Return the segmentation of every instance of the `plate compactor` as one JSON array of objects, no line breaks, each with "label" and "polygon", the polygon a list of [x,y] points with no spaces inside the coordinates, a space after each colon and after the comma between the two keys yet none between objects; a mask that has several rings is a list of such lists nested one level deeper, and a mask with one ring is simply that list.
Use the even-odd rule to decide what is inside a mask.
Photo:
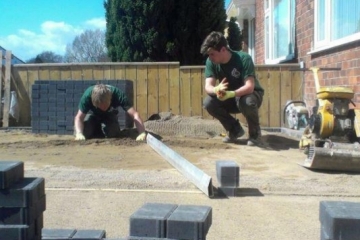
[{"label": "plate compactor", "polygon": [[[318,70],[340,70],[329,68],[314,68],[307,69],[313,72],[315,82],[317,101],[316,106],[312,108],[312,114],[306,120],[308,123],[304,131],[301,139],[299,143],[299,148],[302,149],[307,156],[302,166],[310,169],[323,170],[354,172],[360,172],[360,109],[349,108],[351,104],[356,107],[352,100],[354,93],[351,88],[337,86],[325,87],[321,87],[319,83],[318,74]],[[302,119],[308,115],[302,106],[301,113]]]}]

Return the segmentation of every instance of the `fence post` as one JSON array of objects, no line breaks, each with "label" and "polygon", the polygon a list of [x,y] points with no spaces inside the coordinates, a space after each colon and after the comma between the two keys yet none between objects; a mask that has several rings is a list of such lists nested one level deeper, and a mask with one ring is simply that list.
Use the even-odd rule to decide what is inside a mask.
[{"label": "fence post", "polygon": [[6,55],[5,60],[6,60],[5,65],[5,76],[4,83],[5,81],[4,92],[4,100],[3,119],[3,127],[9,127],[9,120],[10,100],[10,94],[11,80],[10,82],[11,76],[11,59],[12,55],[11,51],[6,51]]}]

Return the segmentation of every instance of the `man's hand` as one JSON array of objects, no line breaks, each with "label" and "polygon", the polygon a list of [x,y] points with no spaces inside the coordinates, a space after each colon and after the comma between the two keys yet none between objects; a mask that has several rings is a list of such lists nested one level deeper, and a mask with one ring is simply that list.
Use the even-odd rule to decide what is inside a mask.
[{"label": "man's hand", "polygon": [[75,140],[78,141],[85,141],[85,137],[82,133],[78,132],[77,134],[76,132]]},{"label": "man's hand", "polygon": [[234,98],[235,96],[235,91],[226,91],[224,92],[226,93],[221,96],[217,95],[219,96],[217,97],[220,101],[224,101],[230,98]]},{"label": "man's hand", "polygon": [[136,141],[144,141],[146,138],[146,132],[142,132],[144,133],[139,134],[136,139]]},{"label": "man's hand", "polygon": [[214,90],[213,90],[216,95],[219,96],[221,92],[223,92],[227,89],[228,83],[225,77],[218,86],[214,87]]}]

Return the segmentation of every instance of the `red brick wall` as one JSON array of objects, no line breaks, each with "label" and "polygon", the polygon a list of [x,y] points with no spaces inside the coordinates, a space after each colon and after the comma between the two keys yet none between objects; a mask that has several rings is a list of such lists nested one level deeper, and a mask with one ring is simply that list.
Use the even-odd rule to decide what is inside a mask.
[{"label": "red brick wall", "polygon": [[264,41],[265,37],[264,18],[264,1],[262,0],[256,0],[256,15],[255,20],[256,18],[255,25],[255,63],[258,64],[264,64],[265,62],[265,54],[264,49],[265,51],[265,45]]},{"label": "red brick wall", "polygon": [[[314,54],[308,54],[311,49],[312,43],[314,39],[314,0],[296,0],[296,50],[296,62],[304,61],[306,67],[340,68],[340,71],[324,71],[319,72],[320,86],[333,86],[335,85],[348,86],[355,91],[354,101],[360,109],[360,40],[356,42],[334,48]],[[256,0],[256,8],[255,51],[256,53],[255,64],[265,64],[264,43],[264,0]],[[305,72],[304,77],[304,100],[309,107],[315,105],[316,94],[313,74],[310,72]]]}]

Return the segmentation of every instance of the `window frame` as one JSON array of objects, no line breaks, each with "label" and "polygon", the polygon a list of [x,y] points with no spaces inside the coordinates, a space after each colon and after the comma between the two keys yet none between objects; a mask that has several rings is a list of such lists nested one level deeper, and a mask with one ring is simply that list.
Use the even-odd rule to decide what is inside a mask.
[{"label": "window frame", "polygon": [[[325,34],[324,32],[325,39],[320,41],[316,40],[319,33],[318,21],[319,21],[318,9],[319,3],[320,0],[314,0],[314,37],[311,51],[308,53],[315,53],[333,48],[360,40],[360,32],[358,33],[352,34],[342,38],[334,40],[331,40],[331,36],[332,22],[333,20],[331,14],[325,14],[325,24],[324,22],[325,28]],[[325,6],[325,13],[331,13],[331,6],[332,0],[327,0],[324,2]]]},{"label": "window frame", "polygon": [[275,50],[274,45],[275,34],[274,28],[275,30],[274,23],[274,0],[265,0],[264,3],[264,56],[266,64],[275,64],[283,62],[294,59],[295,55],[295,0],[285,0],[289,2],[289,14],[290,16],[288,20],[289,27],[288,32],[288,44],[291,44],[291,48],[288,48],[288,51],[286,55],[275,58],[274,55]]}]

